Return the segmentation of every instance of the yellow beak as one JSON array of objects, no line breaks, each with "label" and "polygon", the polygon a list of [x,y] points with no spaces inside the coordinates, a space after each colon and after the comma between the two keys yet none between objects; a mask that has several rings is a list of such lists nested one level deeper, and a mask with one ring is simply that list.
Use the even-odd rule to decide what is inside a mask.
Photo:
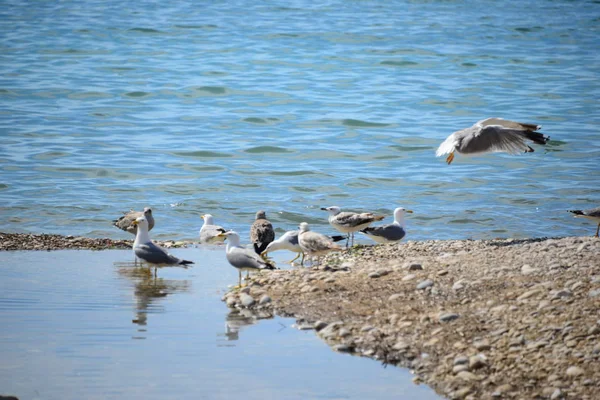
[{"label": "yellow beak", "polygon": [[413,213],[413,211],[411,210],[405,210],[405,212],[409,213]]}]

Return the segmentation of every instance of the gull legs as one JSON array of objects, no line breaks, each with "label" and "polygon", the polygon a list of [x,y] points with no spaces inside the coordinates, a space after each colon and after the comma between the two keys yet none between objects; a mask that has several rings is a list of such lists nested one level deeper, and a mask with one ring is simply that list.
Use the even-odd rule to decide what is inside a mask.
[{"label": "gull legs", "polygon": [[449,166],[452,162],[454,158],[454,152],[451,152],[448,156],[446,160],[446,161]]},{"label": "gull legs", "polygon": [[600,224],[599,222],[597,229],[597,233],[596,231],[595,237],[599,237],[600,228]]}]

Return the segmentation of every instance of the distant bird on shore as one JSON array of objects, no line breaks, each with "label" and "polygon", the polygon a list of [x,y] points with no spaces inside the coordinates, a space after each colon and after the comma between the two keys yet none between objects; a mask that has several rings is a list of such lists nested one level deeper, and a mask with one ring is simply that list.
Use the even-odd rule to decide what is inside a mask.
[{"label": "distant bird on shore", "polygon": [[591,220],[598,224],[597,230],[595,236],[595,237],[599,237],[600,227],[600,207],[596,207],[596,208],[584,210],[567,210],[572,213],[573,213],[575,217],[577,217],[586,218]]},{"label": "distant bird on shore", "polygon": [[250,231],[250,239],[253,244],[255,252],[260,255],[266,248],[275,238],[275,233],[271,222],[266,219],[266,215],[265,211],[258,211],[256,214],[254,223],[252,225]]},{"label": "distant bird on shore", "polygon": [[133,249],[136,256],[141,259],[149,263],[159,265],[184,265],[193,264],[193,262],[191,261],[180,259],[168,253],[167,251],[153,243],[150,238],[148,232],[148,222],[144,216],[136,218],[132,223],[138,227],[137,231],[136,238],[133,244]]},{"label": "distant bird on shore", "polygon": [[124,231],[126,231],[136,236],[137,230],[137,226],[132,223],[139,217],[145,217],[148,223],[148,230],[152,230],[155,224],[155,221],[153,217],[151,208],[145,207],[143,212],[139,212],[132,210],[122,213],[125,214],[118,219],[113,221],[113,225]]},{"label": "distant bird on shore", "polygon": [[381,226],[364,228],[360,232],[364,234],[373,240],[379,243],[390,243],[397,242],[404,238],[406,234],[404,218],[405,213],[412,213],[413,211],[399,207],[394,210],[394,222],[390,224],[386,224]]},{"label": "distant bird on shore", "polygon": [[205,214],[201,216],[204,222],[199,232],[200,239],[200,243],[205,244],[223,243],[225,239],[225,236],[219,236],[220,232],[221,234],[227,231],[222,227],[214,224],[214,220],[212,214]]},{"label": "distant bird on shore", "polygon": [[379,221],[385,218],[384,216],[377,216],[371,213],[342,212],[339,206],[322,207],[321,210],[328,211],[329,215],[328,220],[331,226],[340,232],[349,234],[348,239],[345,246],[348,247],[348,242],[352,239],[352,246],[354,243],[354,233],[365,228],[375,221]]},{"label": "distant bird on shore", "polygon": [[[300,246],[299,241],[299,230],[294,230],[285,232],[279,239],[275,240],[268,245],[261,255],[265,255],[270,252],[278,250],[288,250],[297,253],[297,256],[293,259],[288,262],[293,263],[296,259],[302,255],[301,264],[303,266],[304,258],[304,254]],[[346,239],[348,237],[339,235],[337,236],[329,236],[330,239],[335,242]]]},{"label": "distant bird on shore", "polygon": [[499,118],[489,118],[484,120],[479,121],[472,126],[452,133],[439,147],[436,152],[437,157],[447,154],[446,163],[451,164],[454,158],[454,152],[465,154],[473,154],[493,152],[506,152],[512,154],[518,154],[522,152],[534,152],[534,149],[526,144],[526,139],[538,144],[543,145],[547,143],[549,137],[536,131],[542,128],[540,125],[512,121]]},{"label": "distant bird on shore", "polygon": [[333,241],[330,237],[310,230],[308,223],[302,222],[299,227],[299,234],[298,236],[299,244],[303,252],[309,256],[314,256],[319,257],[333,251],[340,251],[343,249]]},{"label": "distant bird on shore", "polygon": [[251,250],[240,245],[240,238],[237,232],[233,231],[227,231],[227,232],[219,234],[227,239],[226,253],[226,257],[229,263],[238,270],[239,276],[238,287],[241,287],[241,276],[244,269],[248,275],[250,271],[258,271],[266,269],[276,269],[273,265],[263,259],[256,253]]}]

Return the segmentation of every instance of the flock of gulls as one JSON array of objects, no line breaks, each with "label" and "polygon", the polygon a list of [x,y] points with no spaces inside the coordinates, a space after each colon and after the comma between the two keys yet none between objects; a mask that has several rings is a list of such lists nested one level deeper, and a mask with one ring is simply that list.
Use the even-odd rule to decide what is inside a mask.
[{"label": "flock of gulls", "polygon": [[[389,224],[370,226],[375,222],[382,221],[386,217],[367,212],[363,213],[343,211],[337,205],[320,209],[328,212],[328,223],[336,230],[344,235],[330,236],[312,231],[306,222],[301,222],[297,230],[288,231],[276,240],[274,230],[264,211],[258,211],[254,221],[250,228],[250,240],[252,247],[243,246],[240,242],[240,235],[236,232],[215,224],[213,215],[207,214],[202,216],[204,223],[199,232],[201,244],[218,244],[227,240],[226,257],[229,263],[239,271],[238,285],[241,286],[242,271],[256,271],[275,268],[268,258],[268,253],[278,250],[288,250],[297,254],[292,263],[300,257],[302,266],[306,256],[317,258],[334,251],[341,251],[342,247],[338,243],[346,238],[346,247],[354,245],[354,232],[360,232],[378,243],[393,243],[401,241],[406,235],[404,216],[412,211],[399,207],[394,210],[394,221]],[[439,147],[436,152],[437,157],[448,154],[446,162],[451,165],[457,153],[466,155],[496,152],[503,152],[514,154],[533,152],[533,148],[528,145],[528,141],[542,145],[546,144],[550,137],[538,132],[540,125],[511,121],[499,118],[489,118],[477,122],[471,127],[452,133]],[[141,212],[129,211],[113,223],[119,228],[136,235],[133,248],[136,257],[148,263],[156,265],[188,265],[194,262],[180,259],[170,254],[164,249],[152,242],[148,232],[153,228],[155,223],[151,209],[147,207]],[[587,218],[599,224],[595,236],[599,237],[600,225],[600,207],[587,210],[568,210],[576,217]]]}]

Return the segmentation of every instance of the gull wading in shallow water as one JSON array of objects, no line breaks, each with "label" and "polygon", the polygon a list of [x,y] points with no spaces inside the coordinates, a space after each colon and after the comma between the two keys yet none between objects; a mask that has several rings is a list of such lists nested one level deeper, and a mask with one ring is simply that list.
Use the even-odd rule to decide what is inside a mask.
[{"label": "gull wading in shallow water", "polygon": [[[285,232],[280,238],[270,243],[261,255],[266,256],[270,252],[278,250],[288,250],[297,253],[297,256],[293,259],[288,262],[293,263],[296,259],[302,255],[301,264],[303,266],[304,258],[304,253],[301,248],[299,242],[299,230]],[[330,239],[335,242],[346,239],[346,236],[331,236]]]},{"label": "gull wading in shallow water", "polygon": [[399,207],[394,210],[394,221],[393,223],[375,227],[368,227],[359,231],[378,243],[390,243],[397,242],[404,238],[406,234],[404,218],[405,213],[412,213],[413,211]]},{"label": "gull wading in shallow water", "polygon": [[258,211],[256,214],[255,220],[251,227],[250,232],[250,239],[253,244],[255,252],[259,254],[263,253],[267,246],[275,239],[275,235],[273,227],[270,221],[267,220],[265,211]]},{"label": "gull wading in shallow water", "polygon": [[200,243],[205,244],[223,243],[226,238],[223,236],[219,236],[220,233],[224,233],[227,231],[222,227],[214,224],[214,220],[212,214],[205,214],[201,216],[204,222],[199,232],[200,239]]},{"label": "gull wading in shallow water", "polygon": [[113,225],[124,231],[126,231],[132,234],[136,235],[137,231],[137,226],[133,223],[137,218],[141,217],[145,217],[148,223],[148,231],[152,230],[155,224],[151,208],[145,207],[143,212],[139,212],[131,210],[118,219],[113,221]]},{"label": "gull wading in shallow water", "polygon": [[382,216],[377,216],[371,213],[365,213],[343,212],[341,210],[338,206],[332,206],[321,208],[321,210],[328,211],[329,215],[328,220],[331,226],[340,232],[349,234],[346,246],[348,248],[348,243],[352,238],[352,246],[354,243],[354,232],[360,231],[368,226],[373,222],[380,221],[386,217]]},{"label": "gull wading in shallow water", "polygon": [[226,252],[226,257],[229,263],[238,270],[239,276],[238,287],[241,287],[241,278],[242,272],[244,269],[248,273],[251,271],[258,271],[266,269],[275,269],[275,267],[270,263],[264,260],[256,253],[250,249],[245,248],[240,245],[240,238],[237,232],[233,231],[228,231],[219,235],[226,237],[227,241]]},{"label": "gull wading in shallow water", "polygon": [[471,127],[454,132],[440,145],[436,152],[437,157],[448,154],[446,161],[450,165],[454,158],[454,152],[465,154],[478,154],[492,152],[506,152],[512,154],[518,154],[524,152],[534,152],[534,149],[524,143],[528,140],[540,145],[544,145],[550,138],[536,131],[542,128],[540,125],[512,121],[499,118],[489,118],[484,120],[479,121]]},{"label": "gull wading in shallow water", "polygon": [[137,232],[133,247],[134,252],[137,257],[151,264],[162,265],[184,265],[193,264],[193,261],[183,260],[178,258],[168,253],[167,251],[153,243],[150,238],[148,232],[148,223],[145,217],[138,217],[133,222],[133,224],[137,225]]},{"label": "gull wading in shallow water", "polygon": [[600,207],[596,207],[596,208],[584,210],[567,210],[572,213],[573,213],[575,217],[577,217],[586,218],[591,220],[598,224],[597,230],[595,236],[595,237],[599,237],[600,227]]},{"label": "gull wading in shallow water", "polygon": [[332,251],[341,251],[342,249],[328,236],[315,232],[310,231],[308,223],[302,222],[299,227],[299,234],[298,236],[299,244],[303,252],[310,256],[314,256],[318,257],[326,254]]}]

